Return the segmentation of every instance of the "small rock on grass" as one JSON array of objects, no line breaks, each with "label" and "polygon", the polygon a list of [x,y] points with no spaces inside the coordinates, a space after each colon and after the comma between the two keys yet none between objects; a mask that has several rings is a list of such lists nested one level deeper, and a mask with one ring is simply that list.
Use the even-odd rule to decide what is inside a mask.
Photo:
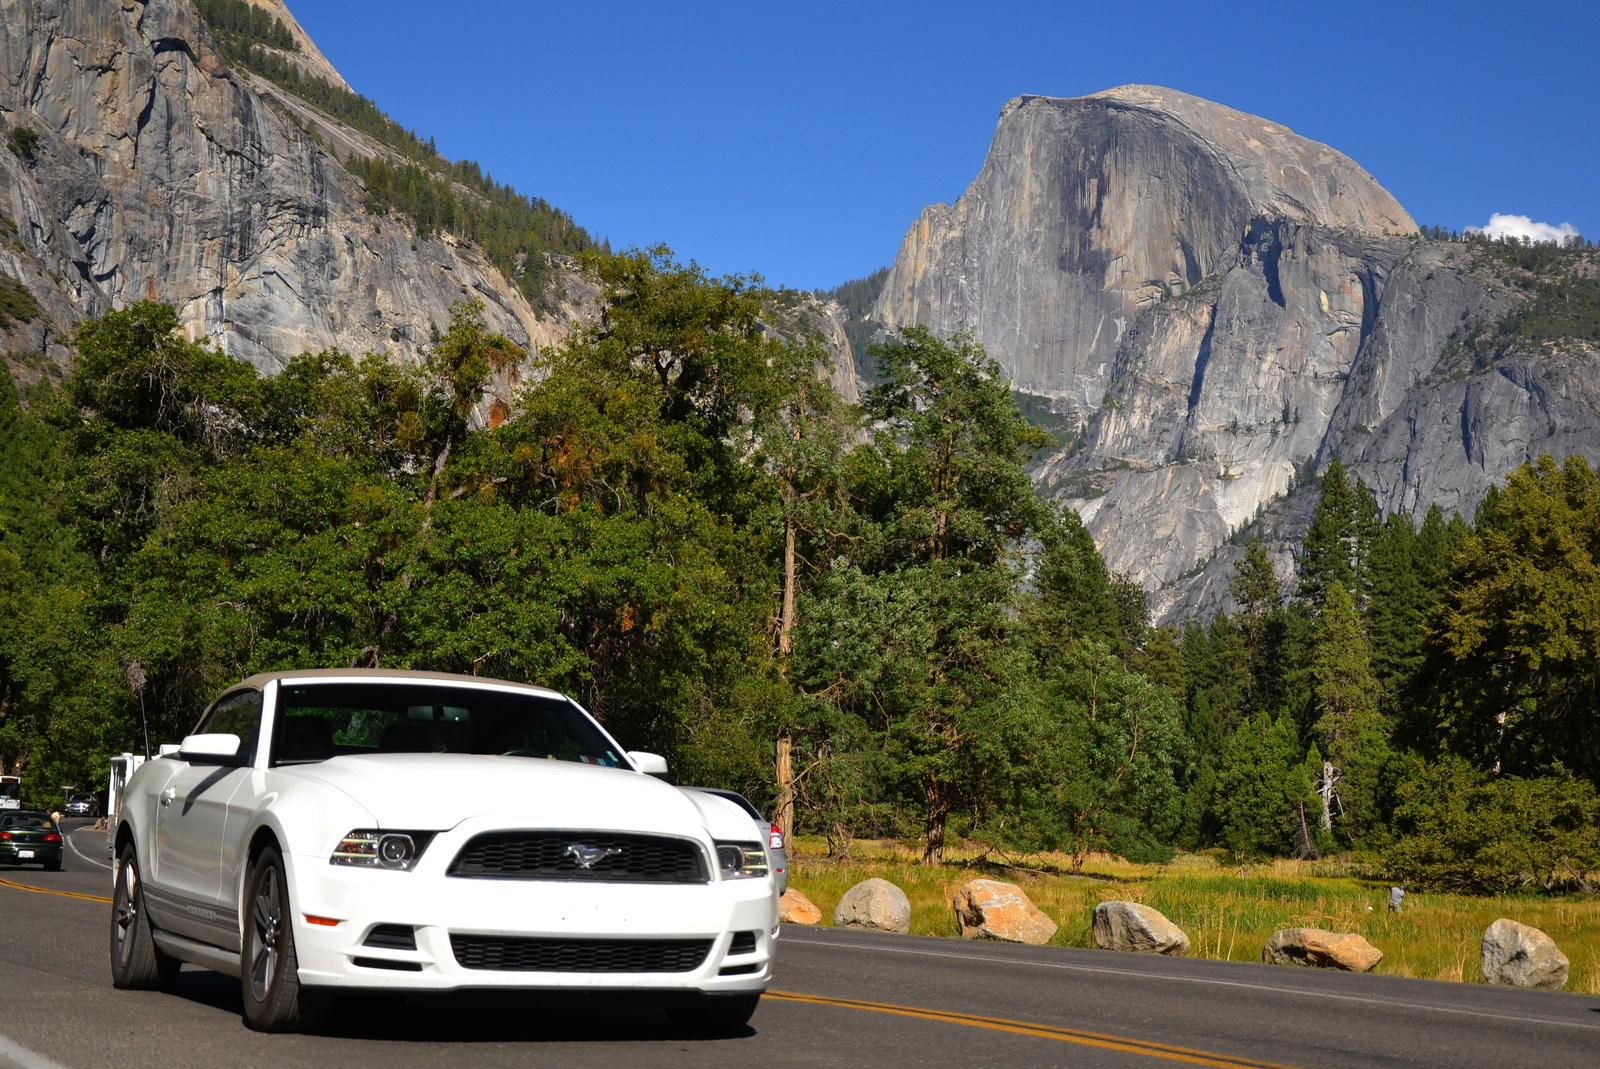
[{"label": "small rock on grass", "polygon": [[780,922],[803,925],[815,925],[821,922],[822,914],[819,908],[797,889],[791,887],[785,890],[779,901]]},{"label": "small rock on grass", "polygon": [[901,889],[884,879],[874,877],[859,883],[846,892],[835,911],[834,926],[842,928],[851,927],[871,929],[904,934],[909,932],[910,914],[909,900]]},{"label": "small rock on grass", "polygon": [[1039,945],[1047,943],[1057,930],[1057,925],[1038,909],[1017,885],[986,879],[975,879],[962,886],[953,897],[952,904],[957,916],[963,938],[992,940]]},{"label": "small rock on grass", "polygon": [[1269,939],[1263,951],[1263,961],[1268,964],[1329,968],[1355,972],[1366,972],[1375,966],[1384,955],[1360,935],[1352,933],[1336,933],[1314,928],[1292,928],[1277,931]]},{"label": "small rock on grass", "polygon": [[1093,920],[1093,935],[1096,946],[1101,949],[1182,956],[1186,954],[1190,944],[1188,936],[1157,910],[1139,903],[1120,901],[1101,902],[1096,908]]},{"label": "small rock on grass", "polygon": [[1536,928],[1505,918],[1495,920],[1485,931],[1482,940],[1482,971],[1487,983],[1521,987],[1557,990],[1564,987],[1568,979],[1569,961],[1547,934]]}]

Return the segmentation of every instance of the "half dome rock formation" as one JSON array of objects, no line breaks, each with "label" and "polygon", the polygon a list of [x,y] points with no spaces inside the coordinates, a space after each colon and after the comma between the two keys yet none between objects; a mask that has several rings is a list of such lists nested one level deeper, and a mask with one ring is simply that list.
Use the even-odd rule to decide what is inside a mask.
[{"label": "half dome rock formation", "polygon": [[1512,348],[1458,368],[1463,323],[1496,324],[1520,300],[1518,287],[1472,245],[1424,240],[1408,213],[1354,160],[1275,123],[1166,88],[1127,86],[1080,98],[1018,97],[1004,106],[984,169],[955,205],[931,205],[910,229],[873,310],[884,330],[923,324],[942,336],[966,330],[1002,365],[1017,390],[1047,398],[1050,410],[1075,430],[1033,472],[1043,491],[1077,508],[1111,566],[1147,588],[1158,621],[1206,615],[1223,605],[1239,532],[1262,535],[1287,575],[1314,497],[1311,477],[1335,453],[1374,490],[1384,512],[1440,507],[1470,513],[1490,485],[1542,449],[1600,455],[1600,419],[1590,395],[1592,348],[1567,348],[1560,361]]},{"label": "half dome rock formation", "polygon": [[1243,244],[1262,245],[1263,256],[1276,253],[1266,226],[1251,241],[1252,223],[1271,221],[1382,236],[1415,234],[1416,226],[1400,205],[1352,160],[1281,126],[1168,88],[1127,86],[1080,98],[1019,97],[1005,104],[984,169],[956,204],[929,206],[907,235],[880,296],[876,314],[885,326],[927,325],[942,336],[969,330],[1008,371],[1019,389],[1061,397],[1077,414],[1092,414],[1105,394],[1121,344],[1141,311],[1162,299],[1182,294],[1236,263]]}]

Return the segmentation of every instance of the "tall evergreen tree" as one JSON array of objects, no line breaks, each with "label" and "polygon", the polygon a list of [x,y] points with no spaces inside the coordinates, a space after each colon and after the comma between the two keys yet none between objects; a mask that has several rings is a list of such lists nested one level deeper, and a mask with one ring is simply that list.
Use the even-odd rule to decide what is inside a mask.
[{"label": "tall evergreen tree", "polygon": [[1355,842],[1373,826],[1377,817],[1378,776],[1388,755],[1385,730],[1378,707],[1378,685],[1371,669],[1369,649],[1350,595],[1340,584],[1330,585],[1320,620],[1312,666],[1317,711],[1316,734],[1331,765],[1344,779],[1340,793],[1343,821],[1335,823]]},{"label": "tall evergreen tree", "polygon": [[1404,512],[1396,512],[1384,523],[1381,536],[1373,543],[1369,563],[1373,582],[1367,622],[1372,652],[1372,666],[1384,696],[1390,700],[1405,687],[1421,663],[1422,622],[1428,603],[1428,590],[1419,568],[1417,540],[1410,515]]},{"label": "tall evergreen tree", "polygon": [[1369,551],[1381,528],[1379,513],[1371,491],[1358,476],[1353,486],[1340,459],[1335,456],[1321,478],[1321,496],[1301,548],[1299,597],[1320,608],[1332,583],[1341,583],[1352,595],[1359,611],[1365,611],[1371,584],[1368,562]]}]

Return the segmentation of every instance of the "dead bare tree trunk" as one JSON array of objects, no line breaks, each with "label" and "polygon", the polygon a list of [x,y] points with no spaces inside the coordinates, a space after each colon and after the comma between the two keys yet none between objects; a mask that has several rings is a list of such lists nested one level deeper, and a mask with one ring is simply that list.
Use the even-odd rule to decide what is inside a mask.
[{"label": "dead bare tree trunk", "polygon": [[778,786],[777,815],[778,825],[786,843],[791,842],[794,832],[794,790],[792,760],[792,740],[785,735],[777,740],[776,761],[777,782]]},{"label": "dead bare tree trunk", "polygon": [[1321,780],[1319,786],[1319,791],[1322,801],[1322,808],[1321,825],[1323,829],[1332,831],[1331,809],[1337,776],[1331,762],[1325,761]]},{"label": "dead bare tree trunk", "polygon": [[[795,546],[796,536],[793,515],[788,515],[785,523],[784,576],[778,647],[780,656],[787,657],[792,651],[792,631],[795,621],[796,554]],[[793,490],[786,486],[785,496],[792,506]]]}]

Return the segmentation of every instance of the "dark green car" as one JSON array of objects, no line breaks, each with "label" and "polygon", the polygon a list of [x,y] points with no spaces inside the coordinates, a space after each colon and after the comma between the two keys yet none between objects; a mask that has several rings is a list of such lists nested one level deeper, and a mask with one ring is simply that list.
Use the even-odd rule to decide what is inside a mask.
[{"label": "dark green car", "polygon": [[0,865],[41,864],[47,871],[59,871],[62,866],[64,841],[59,828],[47,813],[31,811],[10,811],[0,815]]}]

